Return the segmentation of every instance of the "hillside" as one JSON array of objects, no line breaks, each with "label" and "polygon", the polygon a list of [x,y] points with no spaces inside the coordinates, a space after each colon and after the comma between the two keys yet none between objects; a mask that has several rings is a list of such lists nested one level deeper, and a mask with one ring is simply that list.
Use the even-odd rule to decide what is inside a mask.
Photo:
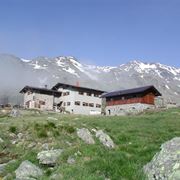
[{"label": "hillside", "polygon": [[[144,179],[142,169],[145,164],[151,160],[155,153],[159,151],[160,145],[173,137],[180,136],[180,109],[170,109],[162,112],[150,112],[136,116],[117,117],[109,117],[62,115],[51,113],[41,113],[37,111],[23,111],[21,117],[17,118],[5,117],[1,116],[0,121],[0,139],[0,164],[5,163],[13,159],[16,160],[9,164],[1,174],[0,177],[4,176],[9,173],[9,178],[14,179],[15,173],[14,173],[22,161],[29,160],[43,170],[44,174],[40,179],[47,180],[55,174],[59,174],[62,179],[91,180],[104,180],[105,178],[113,180],[120,179],[130,179],[139,180]],[[49,167],[40,165],[37,159],[37,154],[44,149],[64,149],[55,167]],[[107,133],[111,137],[115,144],[115,149],[109,149],[103,146],[95,136],[93,129],[100,129]],[[93,135],[96,144],[87,144],[77,137],[76,128],[87,128]],[[70,156],[72,158],[70,162],[68,160]]]},{"label": "hillside", "polygon": [[163,95],[166,100],[170,102],[176,102],[180,103],[180,69],[178,68],[172,67],[158,63],[144,63],[140,61],[132,61],[126,64],[122,64],[116,67],[109,66],[105,67],[84,64],[80,62],[75,58],[70,56],[61,56],[53,58],[41,57],[36,58],[31,60],[27,60],[10,55],[6,54],[0,54],[0,82],[1,86],[0,91],[0,99],[1,103],[7,99],[15,104],[19,104],[22,100],[19,95],[20,89],[26,85],[31,85],[41,87],[47,84],[49,88],[58,82],[63,82],[73,84],[79,82],[81,86],[90,87],[107,91],[110,91],[120,89],[134,88],[136,87],[148,85],[154,85]]}]

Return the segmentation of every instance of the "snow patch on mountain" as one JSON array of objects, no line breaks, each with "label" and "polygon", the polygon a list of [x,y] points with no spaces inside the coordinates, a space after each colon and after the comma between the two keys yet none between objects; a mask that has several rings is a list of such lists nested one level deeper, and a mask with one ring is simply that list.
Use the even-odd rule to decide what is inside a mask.
[{"label": "snow patch on mountain", "polygon": [[40,65],[38,61],[35,61],[35,63],[33,62],[29,64],[33,66],[33,69],[37,69],[35,70],[42,69],[47,69],[47,65],[43,64],[45,65]]},{"label": "snow patch on mountain", "polygon": [[67,68],[63,68],[63,70],[69,73],[77,76],[78,78],[79,76],[75,71],[75,70],[69,67]]},{"label": "snow patch on mountain", "polygon": [[21,58],[21,61],[26,62],[27,62],[27,63],[31,61],[32,60]]}]

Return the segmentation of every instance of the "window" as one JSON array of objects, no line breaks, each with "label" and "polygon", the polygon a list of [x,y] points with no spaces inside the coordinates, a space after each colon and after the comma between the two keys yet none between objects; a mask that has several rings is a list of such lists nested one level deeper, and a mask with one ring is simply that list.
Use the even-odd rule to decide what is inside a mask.
[{"label": "window", "polygon": [[64,106],[66,106],[66,102],[64,102]]},{"label": "window", "polygon": [[94,107],[94,103],[89,103],[89,107]]},{"label": "window", "polygon": [[70,93],[71,92],[66,92],[66,95],[69,95]]},{"label": "window", "polygon": [[28,95],[32,94],[32,92],[28,91],[27,94]]},{"label": "window", "polygon": [[81,106],[80,105],[80,101],[75,101],[75,105]]},{"label": "window", "polygon": [[67,106],[70,106],[71,103],[69,102],[67,102]]},{"label": "window", "polygon": [[35,101],[36,97],[34,95],[33,97],[33,101]]},{"label": "window", "polygon": [[80,91],[79,94],[80,95],[84,95],[84,92]]},{"label": "window", "polygon": [[96,108],[101,108],[101,105],[100,104],[96,104]]},{"label": "window", "polygon": [[41,105],[45,105],[45,101],[39,101],[40,106]]},{"label": "window", "polygon": [[83,101],[83,106],[88,106],[88,103],[84,102]]},{"label": "window", "polygon": [[99,94],[94,94],[94,97],[99,97]]},{"label": "window", "polygon": [[92,94],[89,92],[87,92],[87,96],[91,96]]},{"label": "window", "polygon": [[63,96],[66,96],[70,94],[70,92],[63,92]]}]

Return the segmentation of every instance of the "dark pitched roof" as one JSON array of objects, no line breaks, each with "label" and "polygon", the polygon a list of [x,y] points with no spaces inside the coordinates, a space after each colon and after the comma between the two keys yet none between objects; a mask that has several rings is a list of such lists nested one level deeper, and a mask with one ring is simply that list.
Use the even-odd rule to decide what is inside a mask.
[{"label": "dark pitched roof", "polygon": [[104,93],[106,91],[94,89],[85,87],[75,86],[77,85],[72,85],[64,83],[57,83],[56,85],[52,87],[52,90],[56,90],[61,87],[66,88],[66,87],[70,87],[81,90],[90,92],[91,91],[92,91],[100,93]]},{"label": "dark pitched roof", "polygon": [[155,95],[156,96],[161,96],[161,94],[155,87],[151,85],[152,86],[146,86],[137,88],[122,90],[115,91],[103,94],[101,97],[105,97],[106,98],[108,97],[121,96],[133,94],[145,93],[146,92],[152,91]]},{"label": "dark pitched roof", "polygon": [[30,86],[26,86],[19,92],[22,93],[26,93],[28,91],[36,92],[37,93],[50,95],[59,96],[61,95],[61,92],[50,89],[44,88],[34,87]]}]

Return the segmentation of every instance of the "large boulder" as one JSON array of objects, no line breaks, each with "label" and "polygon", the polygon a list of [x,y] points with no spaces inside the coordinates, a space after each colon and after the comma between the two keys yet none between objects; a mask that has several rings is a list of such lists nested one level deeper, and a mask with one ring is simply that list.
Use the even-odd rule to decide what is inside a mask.
[{"label": "large boulder", "polygon": [[54,149],[56,150],[52,150],[42,151],[38,153],[37,158],[39,161],[39,163],[44,165],[51,166],[55,166],[59,157],[63,151],[62,149]]},{"label": "large boulder", "polygon": [[180,137],[176,137],[171,140],[161,145],[161,151],[154,156],[151,162],[144,166],[144,171],[146,175],[149,180],[180,180]]},{"label": "large boulder", "polygon": [[91,134],[89,130],[85,128],[80,128],[82,129],[77,129],[77,133],[78,137],[82,139],[85,143],[90,144],[95,144],[95,143],[94,139],[93,139]]},{"label": "large boulder", "polygon": [[42,170],[38,167],[29,161],[27,160],[25,161],[23,161],[15,172],[16,176],[16,179],[21,180],[34,180],[42,176],[43,174]]},{"label": "large boulder", "polygon": [[101,130],[97,130],[99,131],[96,131],[96,136],[105,147],[110,148],[114,148],[115,146],[114,142],[113,141],[110,137],[110,136],[105,133]]}]

